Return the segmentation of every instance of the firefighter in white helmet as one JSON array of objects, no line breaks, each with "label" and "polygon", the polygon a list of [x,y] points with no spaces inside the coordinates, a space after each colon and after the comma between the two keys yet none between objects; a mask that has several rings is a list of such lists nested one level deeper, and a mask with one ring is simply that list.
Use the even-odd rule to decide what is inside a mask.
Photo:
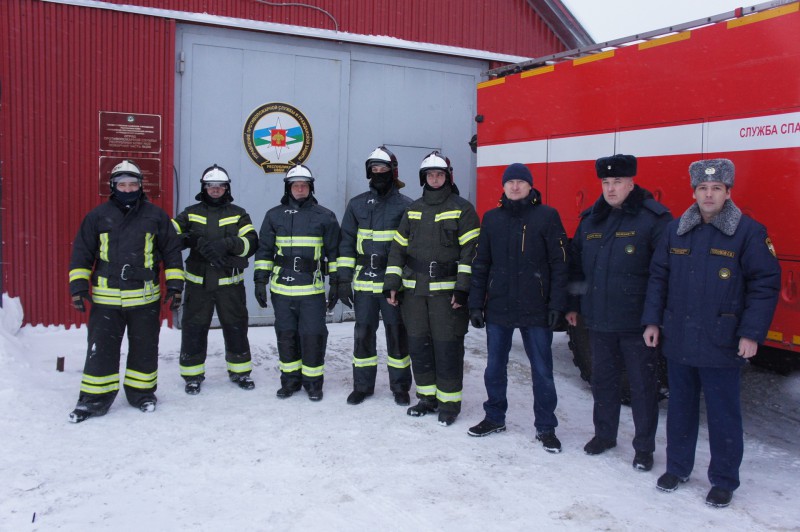
[{"label": "firefighter in white helmet", "polygon": [[464,342],[469,320],[467,305],[472,262],[479,233],[479,220],[473,205],[459,196],[449,159],[435,150],[423,159],[419,171],[420,183],[424,188],[422,197],[411,204],[401,219],[390,252],[384,285],[384,294],[392,305],[400,304],[409,339],[409,347],[418,403],[407,410],[409,416],[421,416],[438,411],[439,424],[447,427],[455,421],[461,409],[463,373]]},{"label": "firefighter in white helmet", "polygon": [[398,405],[407,406],[410,402],[409,392],[412,381],[407,336],[399,309],[389,304],[382,295],[384,277],[390,246],[402,215],[412,200],[398,191],[404,184],[399,180],[397,158],[387,147],[381,145],[369,155],[365,164],[369,190],[351,199],[343,217],[338,261],[339,299],[348,307],[355,306],[355,342],[353,354],[353,390],[346,400],[348,404],[357,405],[373,394],[377,374],[378,358],[376,343],[376,334],[382,316],[385,331],[390,389]]},{"label": "firefighter in white helmet", "polygon": [[120,388],[119,364],[122,339],[127,329],[128,341],[127,366],[122,384],[129,403],[144,412],[155,411],[161,302],[160,267],[163,262],[167,292],[164,301],[172,311],[180,307],[183,275],[180,241],[166,213],[149,201],[144,193],[142,172],[135,163],[126,159],[114,167],[109,178],[110,199],[89,212],[83,220],[74,240],[69,275],[73,307],[80,312],[86,312],[86,302],[92,302],[88,326],[88,348],[77,406],[68,418],[72,423],[79,423],[91,417],[106,415]]},{"label": "firefighter in white helmet", "polygon": [[314,195],[314,178],[308,166],[298,165],[288,171],[284,180],[285,189],[281,204],[266,212],[259,234],[259,245],[255,257],[255,294],[260,307],[268,307],[267,290],[268,284],[275,313],[275,329],[278,347],[281,386],[277,393],[278,398],[289,398],[303,386],[312,402],[323,399],[324,362],[327,341],[326,312],[326,300],[324,290],[324,277],[327,271],[330,277],[331,291],[327,307],[331,310],[338,300],[336,275],[339,234],[339,225],[333,212],[319,205]]},{"label": "firefighter in white helmet", "polygon": [[174,219],[173,223],[183,240],[183,246],[190,249],[185,268],[186,289],[184,310],[182,314],[182,338],[180,356],[180,372],[185,381],[185,392],[191,395],[199,394],[205,376],[208,332],[215,309],[221,325],[225,347],[225,359],[230,380],[246,391],[253,389],[251,353],[248,338],[248,316],[244,283],[244,271],[248,265],[248,258],[255,253],[258,241],[256,232],[249,215],[243,208],[232,203],[231,180],[224,168],[214,164],[203,172],[200,181],[201,191],[194,197],[199,203],[189,206]]}]

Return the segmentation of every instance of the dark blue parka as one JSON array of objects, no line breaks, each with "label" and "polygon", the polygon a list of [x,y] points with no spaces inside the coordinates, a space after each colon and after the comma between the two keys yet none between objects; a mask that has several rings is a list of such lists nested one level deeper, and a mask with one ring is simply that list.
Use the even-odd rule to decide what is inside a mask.
[{"label": "dark blue parka", "polygon": [[611,207],[601,195],[592,207],[581,214],[581,221],[570,246],[569,310],[580,312],[588,329],[604,332],[640,332],[642,314],[649,273],[649,264],[657,242],[672,217],[668,209],[654,199],[648,191],[636,185],[618,210]]},{"label": "dark blue parka", "polygon": [[549,309],[564,312],[566,306],[568,263],[566,244],[567,238],[559,214],[554,208],[541,204],[541,194],[534,188],[526,199],[513,201],[502,195],[500,206],[487,212],[483,218],[475,258],[473,262],[469,303],[469,309],[485,309],[485,321],[509,327],[547,326]]},{"label": "dark blue parka", "polygon": [[764,226],[743,213],[728,199],[720,214],[709,223],[703,223],[696,203],[669,225],[653,256],[642,325],[662,325],[661,342],[665,356],[682,364],[699,367],[728,367],[742,365],[746,361],[737,355],[739,339],[744,337],[760,343],[764,341],[776,307],[780,286],[780,267]]}]

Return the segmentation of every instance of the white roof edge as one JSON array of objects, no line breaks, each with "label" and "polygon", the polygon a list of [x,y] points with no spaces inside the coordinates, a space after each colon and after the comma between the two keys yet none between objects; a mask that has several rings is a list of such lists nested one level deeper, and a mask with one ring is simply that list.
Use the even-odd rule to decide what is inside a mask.
[{"label": "white roof edge", "polygon": [[306,37],[409,50],[483,60],[510,63],[521,63],[531,58],[459,47],[409,41],[392,37],[366,35],[275,23],[189,12],[120,4],[114,4],[99,0],[40,0],[45,2],[100,9],[164,18],[174,19],[179,21],[244,29]]}]

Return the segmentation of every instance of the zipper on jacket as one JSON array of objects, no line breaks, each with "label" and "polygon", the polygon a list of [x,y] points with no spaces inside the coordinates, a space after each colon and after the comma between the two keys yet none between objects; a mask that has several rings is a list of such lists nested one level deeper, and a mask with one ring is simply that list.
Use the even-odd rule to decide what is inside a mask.
[{"label": "zipper on jacket", "polygon": [[521,251],[523,253],[524,253],[525,235],[527,225],[525,223],[523,226],[522,236]]}]

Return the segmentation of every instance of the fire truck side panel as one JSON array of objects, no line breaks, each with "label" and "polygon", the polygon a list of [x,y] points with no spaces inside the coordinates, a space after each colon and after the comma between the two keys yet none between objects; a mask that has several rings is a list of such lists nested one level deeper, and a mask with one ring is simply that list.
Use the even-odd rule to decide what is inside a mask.
[{"label": "fire truck side panel", "polygon": [[550,65],[482,83],[478,87],[478,112],[484,119],[478,126],[478,163],[477,204],[479,214],[495,206],[502,191],[500,177],[505,166],[516,161],[528,165],[545,202],[559,210],[568,234],[574,234],[580,212],[592,205],[601,192],[594,171],[594,159],[615,153],[635,154],[639,162],[637,182],[652,192],[678,216],[692,203],[687,167],[694,159],[726,157],[734,161],[738,172],[732,197],[743,210],[766,225],[782,265],[783,290],[767,343],[780,348],[800,351],[800,237],[795,220],[800,200],[800,30],[800,1],[781,7],[650,41]]}]

